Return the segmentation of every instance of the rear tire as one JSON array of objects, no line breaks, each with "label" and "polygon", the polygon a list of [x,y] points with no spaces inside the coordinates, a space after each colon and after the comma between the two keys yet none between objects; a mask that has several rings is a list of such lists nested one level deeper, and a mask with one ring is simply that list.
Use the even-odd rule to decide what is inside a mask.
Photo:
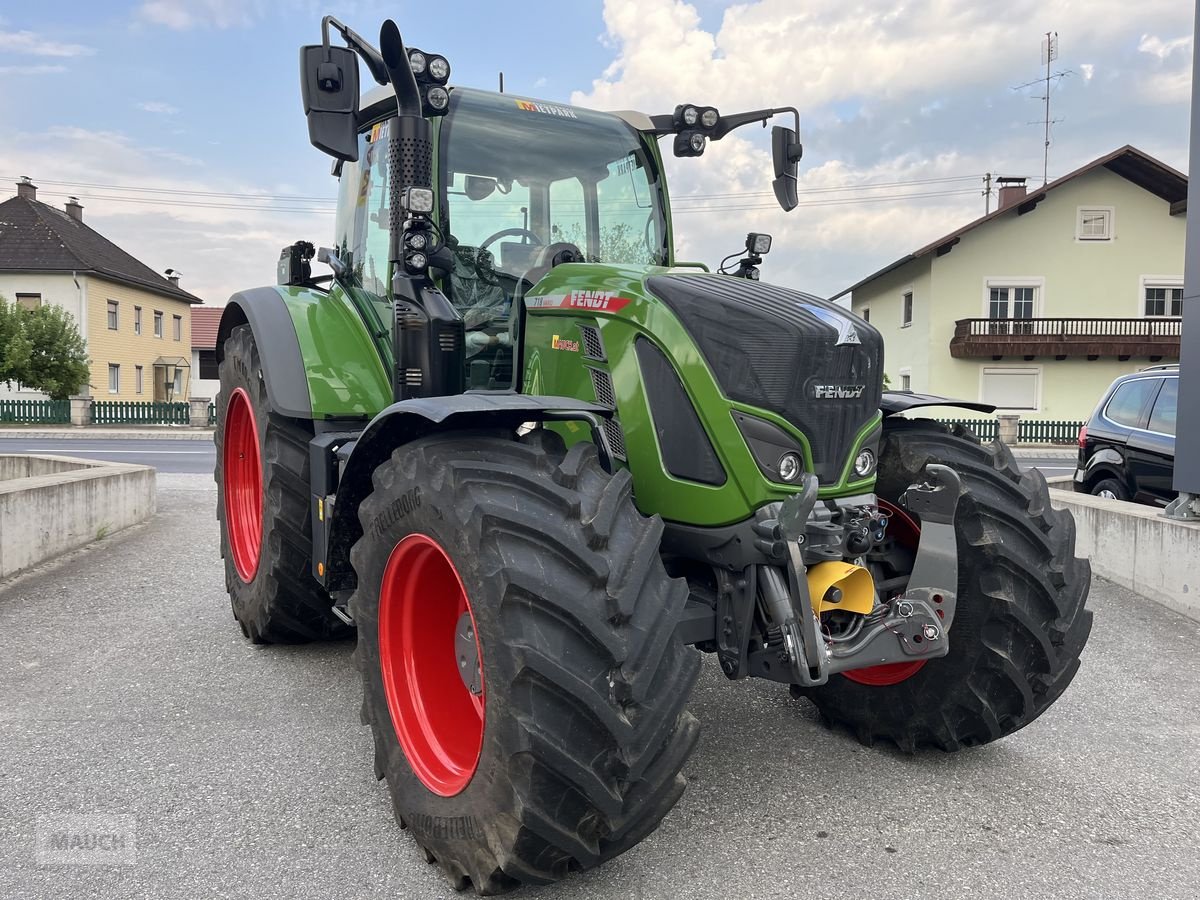
[{"label": "rear tire", "polygon": [[865,745],[884,738],[908,753],[927,745],[950,751],[995,740],[1030,724],[1060,696],[1075,675],[1093,616],[1084,606],[1090,583],[1090,564],[1074,557],[1075,525],[1070,513],[1052,509],[1044,477],[1035,469],[1021,474],[1007,446],[997,442],[985,447],[965,428],[953,429],[928,420],[886,419],[876,489],[879,497],[894,504],[929,462],[948,465],[960,475],[962,486],[956,513],[959,578],[957,603],[948,656],[929,660],[896,684],[866,684],[836,675],[821,687],[793,692],[811,698],[828,722],[845,724]]},{"label": "rear tire", "polygon": [[[312,436],[311,424],[271,413],[256,343],[249,324],[235,328],[225,343],[219,370],[221,389],[217,399],[216,453],[217,515],[231,607],[244,635],[255,643],[296,643],[343,638],[353,631],[331,613],[332,600],[311,575],[311,513],[309,499],[308,443]],[[244,483],[253,477],[253,467],[239,467],[238,448],[259,457],[259,477],[256,484]],[[238,494],[239,487],[249,498],[258,493],[259,499],[240,506],[227,498]]]},{"label": "rear tire", "polygon": [[1130,495],[1122,483],[1115,479],[1107,478],[1096,483],[1089,492],[1093,495],[1103,498],[1127,501],[1130,499]]},{"label": "rear tire", "polygon": [[[495,433],[435,435],[401,447],[373,473],[373,492],[359,507],[363,535],[350,554],[359,582],[349,607],[360,628],[355,659],[364,683],[363,718],[373,729],[377,777],[386,778],[396,817],[459,890],[471,885],[481,894],[501,893],[523,883],[546,884],[616,856],[651,833],[685,790],[681,769],[697,741],[698,722],[684,709],[701,664],[699,656],[673,635],[688,592],[684,582],[668,577],[658,554],[662,520],[640,516],[632,502],[629,472],[605,473],[590,442],[566,450],[556,433],[536,431],[519,442]],[[481,677],[470,684],[457,677],[463,643],[454,641],[466,628],[464,605],[476,634]],[[424,641],[396,646],[394,623],[408,620]],[[415,709],[457,711],[442,725]],[[398,571],[396,561],[422,570],[420,580]],[[426,683],[428,697],[396,701]],[[472,695],[481,710],[478,722],[468,713]],[[394,677],[395,659],[404,663],[402,678]],[[440,646],[449,666],[426,646]]]}]

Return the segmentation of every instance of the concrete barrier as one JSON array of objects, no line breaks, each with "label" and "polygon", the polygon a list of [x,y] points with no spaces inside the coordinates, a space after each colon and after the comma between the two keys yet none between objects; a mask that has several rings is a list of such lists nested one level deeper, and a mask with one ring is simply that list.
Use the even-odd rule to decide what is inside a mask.
[{"label": "concrete barrier", "polygon": [[0,579],[149,518],[156,511],[155,472],[152,467],[77,459],[62,456],[0,454]]},{"label": "concrete barrier", "polygon": [[1077,527],[1077,555],[1090,559],[1093,572],[1196,620],[1200,620],[1200,525],[1166,519],[1158,508],[1057,489],[1052,483],[1051,501],[1055,508],[1066,508],[1073,514]]}]

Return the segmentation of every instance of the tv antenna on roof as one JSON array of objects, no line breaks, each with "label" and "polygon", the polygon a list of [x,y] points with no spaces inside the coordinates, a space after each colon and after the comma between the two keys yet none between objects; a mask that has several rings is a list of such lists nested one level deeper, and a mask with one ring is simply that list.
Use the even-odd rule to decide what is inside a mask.
[{"label": "tv antenna on roof", "polygon": [[1044,118],[1029,124],[1042,124],[1044,129],[1043,166],[1043,186],[1048,182],[1048,155],[1050,144],[1050,127],[1063,120],[1051,118],[1051,91],[1053,84],[1073,73],[1069,70],[1051,71],[1051,64],[1059,57],[1059,40],[1057,32],[1046,32],[1041,44],[1041,62],[1046,67],[1044,76],[1013,88],[1013,90],[1020,90],[1040,84],[1044,87],[1043,95],[1033,98],[1044,101]]}]

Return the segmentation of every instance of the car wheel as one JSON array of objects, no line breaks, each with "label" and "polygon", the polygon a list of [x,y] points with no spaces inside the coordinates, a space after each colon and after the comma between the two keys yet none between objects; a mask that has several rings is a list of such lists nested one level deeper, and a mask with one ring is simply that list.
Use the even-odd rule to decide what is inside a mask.
[{"label": "car wheel", "polygon": [[1091,494],[1104,499],[1112,499],[1126,501],[1130,499],[1129,493],[1121,483],[1114,479],[1108,478],[1098,482],[1091,488]]}]

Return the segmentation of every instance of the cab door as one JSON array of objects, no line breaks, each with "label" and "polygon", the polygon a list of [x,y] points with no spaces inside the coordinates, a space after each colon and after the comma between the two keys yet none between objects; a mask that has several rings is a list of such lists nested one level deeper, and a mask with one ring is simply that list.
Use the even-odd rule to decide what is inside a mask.
[{"label": "cab door", "polygon": [[1133,429],[1128,439],[1127,460],[1136,491],[1134,500],[1164,505],[1177,496],[1172,489],[1178,390],[1178,377],[1162,378],[1146,426]]}]

